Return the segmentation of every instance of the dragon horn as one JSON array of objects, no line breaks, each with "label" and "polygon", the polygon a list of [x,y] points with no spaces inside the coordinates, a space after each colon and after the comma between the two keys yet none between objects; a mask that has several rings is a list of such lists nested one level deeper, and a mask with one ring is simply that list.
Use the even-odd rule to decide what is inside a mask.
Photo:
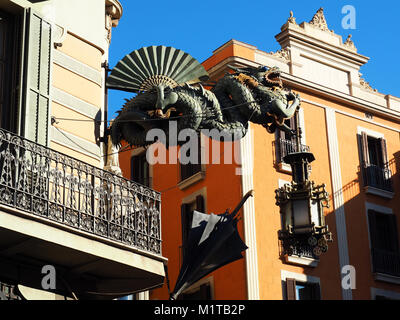
[{"label": "dragon horn", "polygon": [[244,72],[244,69],[238,68],[231,65],[228,65],[229,68],[236,72]]}]

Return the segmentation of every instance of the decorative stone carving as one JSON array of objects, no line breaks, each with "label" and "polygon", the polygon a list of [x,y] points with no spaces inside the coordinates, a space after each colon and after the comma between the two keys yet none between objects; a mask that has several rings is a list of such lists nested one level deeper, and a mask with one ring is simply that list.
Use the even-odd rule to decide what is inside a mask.
[{"label": "decorative stone carving", "polygon": [[353,41],[351,39],[352,35],[350,34],[349,34],[345,42],[343,43],[344,45],[345,46],[351,49],[356,49],[356,48]]},{"label": "decorative stone carving", "polygon": [[105,5],[105,14],[106,12],[105,18],[106,38],[109,43],[110,43],[111,39],[111,35],[112,27],[116,27],[117,26],[122,15],[122,6],[118,0],[106,0]]},{"label": "decorative stone carving", "polygon": [[53,38],[54,48],[57,49],[57,48],[62,46],[62,44],[66,38],[67,34],[67,28],[59,25],[55,25],[53,36]]},{"label": "decorative stone carving", "polygon": [[275,52],[272,52],[272,50],[269,54],[280,59],[284,60],[286,62],[290,61],[290,49],[288,48],[284,48],[279,50]]},{"label": "decorative stone carving", "polygon": [[333,30],[329,30],[324,14],[322,6],[315,14],[310,22],[310,24],[319,29],[323,31],[328,31],[333,32]]},{"label": "decorative stone carving", "polygon": [[290,16],[287,21],[287,22],[295,24],[297,24],[296,21],[296,20],[293,15],[293,11],[290,11]]},{"label": "decorative stone carving", "polygon": [[359,73],[359,80],[361,87],[369,91],[374,92],[378,92],[377,89],[372,88],[370,84],[363,78],[362,79],[362,75],[363,74]]}]

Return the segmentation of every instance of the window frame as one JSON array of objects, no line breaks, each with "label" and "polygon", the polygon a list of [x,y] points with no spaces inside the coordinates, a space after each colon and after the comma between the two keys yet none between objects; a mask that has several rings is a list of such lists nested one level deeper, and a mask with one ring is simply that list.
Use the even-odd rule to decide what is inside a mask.
[{"label": "window frame", "polygon": [[20,114],[21,92],[22,92],[20,82],[22,59],[23,45],[23,36],[24,24],[23,15],[8,12],[1,8],[0,13],[0,18],[6,22],[6,30],[4,31],[6,38],[3,44],[4,52],[6,56],[4,60],[4,67],[3,71],[4,79],[1,79],[2,75],[0,73],[0,81],[4,84],[2,92],[0,90],[0,97],[4,102],[3,104],[4,108],[0,106],[0,119],[0,127],[14,133],[19,134],[19,120],[18,118]]},{"label": "window frame", "polygon": [[[391,199],[394,197],[392,175],[389,165],[388,157],[387,144],[384,134],[368,129],[361,127],[357,127],[357,135],[360,164],[360,173],[362,177],[363,187],[367,194],[372,194]],[[374,139],[379,140],[381,155],[378,157],[381,158],[382,166],[378,166],[370,163],[370,158],[368,145],[369,141],[368,140]]]},{"label": "window frame", "polygon": [[[397,218],[392,209],[367,202],[366,205],[366,215],[367,221],[369,249],[370,255],[371,271],[375,276],[376,280],[390,281],[388,282],[395,281],[395,283],[400,283],[400,272],[397,274],[393,274],[389,272],[380,272],[380,270],[377,271],[377,257],[375,252],[380,251],[381,253],[384,252],[392,255],[396,258],[397,254],[398,263],[400,264],[400,245],[399,232],[398,227]],[[390,217],[390,221],[388,222],[389,228],[392,228],[393,233],[391,236],[396,241],[395,246],[396,249],[392,251],[390,250],[384,250],[376,247],[377,243],[376,242],[377,232],[372,228],[376,227],[374,214],[378,213],[380,215]]]},{"label": "window frame", "polygon": [[[146,152],[144,151],[139,151],[141,152],[132,153],[130,160],[130,180],[138,183],[145,186],[150,187],[151,187],[151,176],[150,172],[151,170],[151,166],[147,160],[146,157]],[[137,158],[141,159],[141,162],[143,165],[144,161],[147,165],[147,177],[143,177],[143,181],[138,181],[134,179],[134,165],[133,165],[135,158]],[[144,159],[145,161],[142,160]]]},{"label": "window frame", "polygon": [[178,185],[179,189],[183,190],[193,185],[199,181],[203,180],[205,178],[206,166],[204,162],[205,156],[204,158],[205,150],[205,140],[207,137],[200,133],[198,136],[198,140],[199,152],[198,156],[199,164],[195,164],[196,168],[190,175],[184,176],[182,174],[182,168],[185,167],[187,168],[194,165],[192,164],[181,164],[178,158],[178,164],[177,162],[178,180]]},{"label": "window frame", "polygon": [[[281,141],[288,141],[289,145],[290,143],[294,149],[298,146],[294,136],[291,140],[286,140],[286,133],[282,130],[278,129],[275,133],[275,148],[276,166],[279,171],[287,173],[291,173],[291,169],[290,165],[284,162],[283,159],[284,155],[282,155],[282,146],[285,142]],[[290,128],[296,130],[298,126],[301,130],[301,137],[300,142],[302,151],[306,151],[309,152],[310,148],[306,145],[305,122],[304,115],[304,111],[301,107],[299,110],[292,118],[285,120],[290,122]]]}]

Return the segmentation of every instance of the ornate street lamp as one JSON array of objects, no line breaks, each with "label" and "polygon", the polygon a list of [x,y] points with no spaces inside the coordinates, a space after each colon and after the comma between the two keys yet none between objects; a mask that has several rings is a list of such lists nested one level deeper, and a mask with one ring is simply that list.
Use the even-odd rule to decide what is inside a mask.
[{"label": "ornate street lamp", "polygon": [[279,231],[279,238],[282,242],[284,254],[292,255],[293,254],[300,255],[304,252],[310,252],[317,257],[328,250],[328,242],[332,241],[332,235],[325,223],[323,208],[329,206],[328,194],[325,189],[325,184],[317,185],[312,181],[309,180],[310,163],[315,160],[313,154],[308,152],[295,152],[284,157],[284,162],[290,164],[292,171],[292,182],[281,187],[275,190],[276,196],[276,204],[280,207],[280,211],[282,220],[282,230]]}]

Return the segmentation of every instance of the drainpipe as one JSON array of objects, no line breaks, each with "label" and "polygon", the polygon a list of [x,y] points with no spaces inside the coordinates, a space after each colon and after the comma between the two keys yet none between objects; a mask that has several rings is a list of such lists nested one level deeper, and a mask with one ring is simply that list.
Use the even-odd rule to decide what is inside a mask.
[{"label": "drainpipe", "polygon": [[108,154],[107,156],[108,144],[108,137],[109,133],[108,126],[108,90],[107,85],[108,73],[112,70],[109,67],[108,61],[106,59],[101,65],[102,68],[104,68],[105,75],[104,88],[104,112],[103,117],[104,121],[103,126],[104,124],[103,131],[103,137],[100,137],[100,142],[104,143],[105,156],[104,157],[104,164],[108,163],[107,162]]}]

